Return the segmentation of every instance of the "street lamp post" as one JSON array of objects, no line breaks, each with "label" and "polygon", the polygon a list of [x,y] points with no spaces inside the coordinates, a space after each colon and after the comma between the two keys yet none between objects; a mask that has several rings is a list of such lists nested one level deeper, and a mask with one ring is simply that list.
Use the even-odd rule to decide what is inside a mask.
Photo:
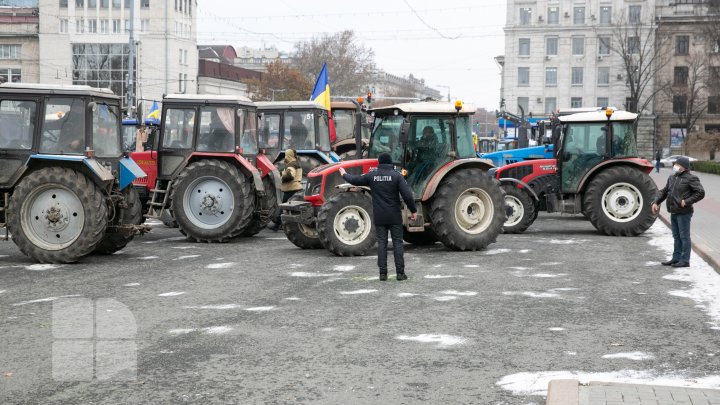
[{"label": "street lamp post", "polygon": [[272,101],[275,101],[275,92],[283,92],[287,90],[285,89],[277,89],[269,88],[269,89],[272,93]]}]

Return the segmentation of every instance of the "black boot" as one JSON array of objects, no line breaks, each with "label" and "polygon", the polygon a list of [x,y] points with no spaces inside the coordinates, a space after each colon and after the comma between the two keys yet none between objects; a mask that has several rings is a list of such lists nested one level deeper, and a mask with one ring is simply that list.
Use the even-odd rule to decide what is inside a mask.
[{"label": "black boot", "polygon": [[387,273],[380,273],[379,276],[379,280],[382,281],[386,281],[387,279]]},{"label": "black boot", "polygon": [[671,266],[679,261],[672,259],[669,260],[660,263],[664,266]]},{"label": "black boot", "polygon": [[396,277],[397,281],[401,281],[409,279],[405,273],[398,273]]}]

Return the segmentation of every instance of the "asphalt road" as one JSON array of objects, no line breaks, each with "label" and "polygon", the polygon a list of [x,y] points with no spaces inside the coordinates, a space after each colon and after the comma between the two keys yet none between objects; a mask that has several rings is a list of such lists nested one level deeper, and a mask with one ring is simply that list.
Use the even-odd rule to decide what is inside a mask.
[{"label": "asphalt road", "polygon": [[[376,280],[375,257],[339,258],[322,251],[299,250],[278,233],[264,231],[258,236],[225,244],[197,244],[184,241],[176,230],[159,226],[114,256],[91,256],[78,265],[33,266],[11,242],[0,243],[0,403],[415,403],[540,404],[547,372],[595,373],[707,383],[720,374],[720,304],[717,300],[718,275],[709,271],[699,258],[693,258],[693,268],[679,271],[658,266],[672,237],[660,221],[645,235],[633,238],[602,237],[583,218],[544,214],[524,235],[505,235],[483,252],[451,252],[441,247],[406,247],[408,282]],[[125,351],[116,355],[129,360],[130,368],[116,375],[107,372],[119,363],[108,362],[107,335],[86,339],[95,349],[95,380],[74,381],[73,368],[92,373],[92,361],[82,369],[83,352],[60,359],[63,325],[82,322],[81,315],[53,319],[53,307],[82,298],[96,301],[95,323],[113,324]],[[129,310],[130,318],[106,318],[121,312],[123,304]],[[115,307],[102,306],[103,299],[113,299]]]}]

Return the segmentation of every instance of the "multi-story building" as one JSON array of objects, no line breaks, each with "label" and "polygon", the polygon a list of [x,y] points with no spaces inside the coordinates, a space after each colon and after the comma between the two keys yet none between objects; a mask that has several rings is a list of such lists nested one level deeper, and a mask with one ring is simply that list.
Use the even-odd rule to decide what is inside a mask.
[{"label": "multi-story building", "polygon": [[258,80],[263,76],[261,72],[240,67],[234,65],[237,55],[235,48],[229,45],[199,45],[198,94],[238,95],[249,96],[247,81],[253,79]]},{"label": "multi-story building", "polygon": [[272,62],[279,61],[287,64],[292,63],[292,59],[287,53],[279,51],[275,46],[260,48],[253,48],[245,46],[236,48],[237,54],[234,63],[237,66],[246,69],[254,70],[264,73],[267,69],[267,65]]},{"label": "multi-story building", "polygon": [[373,83],[368,86],[368,91],[378,98],[387,97],[405,97],[422,99],[428,97],[436,99],[442,98],[441,92],[426,85],[425,80],[413,76],[412,74],[406,77],[398,76],[382,71],[378,71],[374,76]]},{"label": "multi-story building", "polygon": [[5,0],[0,3],[0,83],[11,82],[37,82],[39,73],[38,60],[39,55],[38,36],[38,26],[39,22],[37,4],[23,0]]},{"label": "multi-story building", "polygon": [[[662,149],[674,154],[684,153],[683,137],[686,131],[689,135],[688,152],[697,158],[706,159],[715,157],[713,151],[720,142],[720,2],[716,1],[714,7],[709,0],[658,0],[657,13],[657,43],[662,49],[662,54],[665,58],[658,69],[658,77],[665,89],[658,93],[656,105],[656,149]],[[697,142],[698,136],[704,138],[704,142]],[[691,128],[685,128],[689,122]]]},{"label": "multi-story building", "polygon": [[165,93],[197,93],[198,54],[196,40],[196,0],[39,0],[40,19],[39,24],[39,81],[44,83],[79,84],[110,88],[117,94],[125,96],[127,92],[127,76],[129,69],[129,48],[130,6],[134,7],[134,36],[136,48],[136,98],[147,101],[143,103],[144,114],[148,112],[153,100],[160,100]]}]

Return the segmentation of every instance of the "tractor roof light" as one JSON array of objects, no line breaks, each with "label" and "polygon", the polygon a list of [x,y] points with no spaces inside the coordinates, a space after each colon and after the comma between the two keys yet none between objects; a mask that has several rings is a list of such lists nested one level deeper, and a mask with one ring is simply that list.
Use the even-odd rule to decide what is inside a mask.
[{"label": "tractor roof light", "polygon": [[364,98],[360,96],[361,97],[357,97],[357,101],[359,104],[363,104],[364,102]]},{"label": "tractor roof light", "polygon": [[609,107],[605,109],[605,115],[609,120],[613,113],[613,110]]},{"label": "tractor roof light", "polygon": [[458,100],[455,103],[455,110],[458,112],[460,112],[461,109],[462,111],[463,105],[462,101]]}]

